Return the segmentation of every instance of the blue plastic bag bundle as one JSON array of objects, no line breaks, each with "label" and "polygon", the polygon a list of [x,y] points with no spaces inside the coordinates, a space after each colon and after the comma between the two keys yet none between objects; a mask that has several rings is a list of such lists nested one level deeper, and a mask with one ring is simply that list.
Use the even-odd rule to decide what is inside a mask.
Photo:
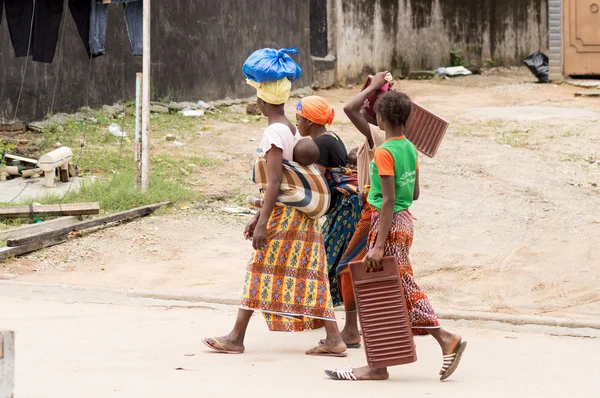
[{"label": "blue plastic bag bundle", "polygon": [[292,83],[301,76],[302,71],[300,67],[288,54],[298,54],[296,47],[284,48],[279,50],[267,48],[261,49],[256,51],[248,57],[241,70],[247,78],[253,81],[260,83],[272,81],[277,81],[287,77]]}]

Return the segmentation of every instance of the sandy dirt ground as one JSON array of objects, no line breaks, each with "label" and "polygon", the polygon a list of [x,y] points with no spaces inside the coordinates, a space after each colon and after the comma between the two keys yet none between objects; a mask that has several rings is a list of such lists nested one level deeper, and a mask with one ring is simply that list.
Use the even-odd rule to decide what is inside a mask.
[{"label": "sandy dirt ground", "polygon": [[[417,231],[411,255],[417,279],[437,308],[585,318],[599,318],[600,312],[600,182],[600,99],[575,97],[574,93],[583,89],[565,85],[539,85],[523,69],[510,69],[468,78],[437,82],[402,81],[398,85],[416,101],[452,122],[436,158],[421,157],[421,199],[412,206]],[[242,227],[249,216],[227,214],[219,210],[256,191],[248,177],[253,155],[264,125],[238,118],[234,121],[213,122],[200,136],[196,131],[177,132],[189,145],[174,150],[155,140],[153,150],[203,154],[224,161],[224,167],[207,168],[189,177],[190,185],[207,193],[207,200],[161,215],[84,236],[63,245],[0,264],[0,278],[26,281],[169,291],[208,297],[236,299],[241,291],[246,263],[251,253],[251,245],[242,238]],[[358,87],[318,92],[335,105],[337,117],[332,127],[343,139],[349,150],[361,143],[361,137],[344,116],[342,108]],[[293,101],[289,101],[289,116],[293,118]],[[243,112],[243,107],[232,107],[231,112]]]},{"label": "sandy dirt ground", "polygon": [[133,299],[122,293],[109,294],[93,289],[82,291],[60,288],[0,283],[0,322],[16,332],[16,398],[97,398],[120,397],[134,398],[237,397],[263,397],[362,396],[461,397],[597,397],[598,386],[596,362],[600,352],[600,340],[554,336],[554,329],[537,327],[535,332],[525,329],[490,328],[468,322],[449,322],[446,326],[462,335],[469,343],[458,369],[448,381],[440,382],[437,373],[442,360],[440,350],[432,337],[416,338],[418,359],[416,363],[390,368],[390,380],[382,382],[337,382],[326,378],[322,370],[346,366],[359,366],[365,363],[364,350],[351,350],[347,358],[310,357],[303,354],[323,336],[323,330],[294,334],[268,332],[259,314],[251,320],[246,341],[247,352],[242,355],[226,355],[209,352],[200,342],[201,338],[223,332],[235,319],[236,308],[231,306],[195,305],[191,303]]}]

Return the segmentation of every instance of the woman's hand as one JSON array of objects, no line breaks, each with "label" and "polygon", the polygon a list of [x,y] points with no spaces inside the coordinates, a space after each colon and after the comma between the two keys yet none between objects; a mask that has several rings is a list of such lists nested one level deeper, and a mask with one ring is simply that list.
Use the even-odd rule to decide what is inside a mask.
[{"label": "woman's hand", "polygon": [[379,72],[372,77],[370,85],[376,88],[377,89],[379,89],[389,82],[385,78],[388,73],[387,71],[382,71],[384,72]]},{"label": "woman's hand", "polygon": [[257,213],[246,225],[243,234],[245,239],[248,240],[252,240],[255,229],[259,219],[259,214],[261,213]]},{"label": "woman's hand", "polygon": [[252,242],[254,250],[260,250],[265,248],[267,244],[267,225],[262,223],[257,223],[253,233]]},{"label": "woman's hand", "polygon": [[370,266],[380,267],[382,259],[383,259],[384,255],[384,247],[380,247],[376,245],[376,246],[370,249],[367,254],[365,260],[366,264]]}]

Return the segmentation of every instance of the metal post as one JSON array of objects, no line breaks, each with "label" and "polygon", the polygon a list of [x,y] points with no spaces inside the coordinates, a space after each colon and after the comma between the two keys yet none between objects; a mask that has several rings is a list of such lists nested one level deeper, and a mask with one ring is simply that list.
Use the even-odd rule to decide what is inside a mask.
[{"label": "metal post", "polygon": [[12,398],[14,391],[14,385],[15,369],[14,364],[15,358],[14,335],[14,331],[4,331],[0,330],[0,398]]},{"label": "metal post", "polygon": [[143,73],[142,96],[142,129],[141,133],[142,147],[141,176],[141,186],[142,192],[148,191],[150,184],[150,161],[149,157],[150,153],[150,103],[151,81],[150,73],[151,65],[151,43],[150,39],[151,25],[151,0],[143,0]]},{"label": "metal post", "polygon": [[136,73],[136,100],[135,123],[135,183],[137,190],[141,189],[142,185],[142,138],[141,114],[142,108],[141,100],[142,82],[142,73]]}]

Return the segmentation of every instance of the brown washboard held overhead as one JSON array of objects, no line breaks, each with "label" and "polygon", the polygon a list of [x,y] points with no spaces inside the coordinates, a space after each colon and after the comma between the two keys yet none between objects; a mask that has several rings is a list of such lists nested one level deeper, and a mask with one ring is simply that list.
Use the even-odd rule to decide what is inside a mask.
[{"label": "brown washboard held overhead", "polygon": [[445,120],[431,112],[414,102],[412,102],[412,108],[411,113],[407,121],[404,134],[416,147],[419,151],[430,158],[434,157],[446,133],[449,123]]},{"label": "brown washboard held overhead", "polygon": [[411,363],[417,360],[412,331],[402,283],[401,273],[396,257],[383,257],[382,266],[379,270],[369,271],[365,262],[353,262],[349,264],[354,284],[354,290],[357,308],[362,331],[368,365],[373,368],[380,368]]}]

